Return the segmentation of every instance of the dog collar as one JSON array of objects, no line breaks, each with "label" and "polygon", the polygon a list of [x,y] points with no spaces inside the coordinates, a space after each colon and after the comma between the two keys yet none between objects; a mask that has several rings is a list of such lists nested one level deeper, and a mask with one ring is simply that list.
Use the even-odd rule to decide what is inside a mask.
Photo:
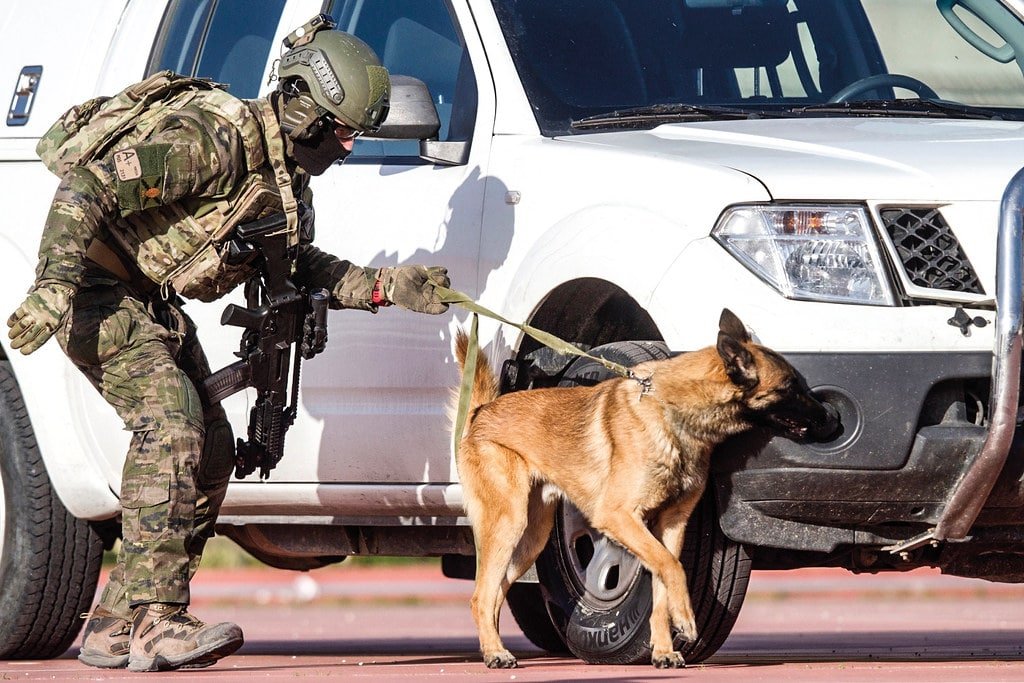
[{"label": "dog collar", "polygon": [[627,373],[627,378],[637,382],[640,385],[641,389],[640,395],[638,400],[643,398],[643,396],[653,393],[653,374],[643,377],[636,374],[631,370]]}]

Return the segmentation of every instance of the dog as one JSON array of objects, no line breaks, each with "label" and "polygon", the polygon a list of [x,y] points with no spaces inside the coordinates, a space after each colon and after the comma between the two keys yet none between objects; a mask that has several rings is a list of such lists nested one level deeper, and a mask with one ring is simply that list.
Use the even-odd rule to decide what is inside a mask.
[{"label": "dog", "polygon": [[[663,669],[685,667],[683,656],[673,649],[672,627],[690,641],[697,636],[684,570],[679,559],[687,521],[706,488],[711,454],[726,438],[757,428],[798,441],[827,440],[839,427],[838,412],[814,398],[799,373],[779,354],[752,341],[742,322],[728,309],[722,310],[716,346],[634,366],[634,378],[613,378],[592,386],[544,388],[499,395],[498,382],[485,354],[478,355],[466,425],[458,445],[456,460],[477,554],[476,583],[470,604],[484,661],[489,668],[516,668],[518,660],[504,647],[498,632],[499,611],[509,587],[532,565],[548,541],[559,496],[564,496],[580,510],[594,528],[632,552],[654,577],[650,624],[653,665]],[[469,345],[464,331],[457,331],[455,356],[463,369]]]}]

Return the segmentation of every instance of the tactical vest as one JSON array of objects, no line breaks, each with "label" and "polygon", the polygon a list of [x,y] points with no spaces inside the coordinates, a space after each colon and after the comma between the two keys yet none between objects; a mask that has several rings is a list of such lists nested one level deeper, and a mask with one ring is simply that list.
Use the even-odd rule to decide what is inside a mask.
[{"label": "tactical vest", "polygon": [[214,114],[236,126],[241,136],[248,175],[223,196],[196,198],[132,213],[115,221],[109,231],[124,254],[133,259],[142,273],[160,286],[165,297],[169,288],[188,298],[211,302],[250,278],[256,272],[251,260],[233,264],[227,260],[226,247],[235,226],[283,211],[287,217],[286,235],[290,245],[298,244],[298,218],[291,177],[285,165],[283,141],[277,119],[268,100],[256,100],[251,106],[212,83],[161,72],[109,99],[92,100],[67,112],[41,140],[36,151],[51,170],[61,175],[74,165],[84,164],[114,149],[126,149],[143,140],[166,116],[191,106]]}]

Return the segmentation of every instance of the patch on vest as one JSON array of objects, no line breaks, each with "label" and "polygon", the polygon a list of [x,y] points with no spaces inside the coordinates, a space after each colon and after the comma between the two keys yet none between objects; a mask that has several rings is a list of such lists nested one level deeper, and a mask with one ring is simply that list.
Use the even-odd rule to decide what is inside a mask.
[{"label": "patch on vest", "polygon": [[113,157],[116,172],[118,179],[122,182],[141,178],[142,174],[142,170],[138,155],[134,149],[127,149],[115,153]]},{"label": "patch on vest", "polygon": [[165,203],[163,193],[166,169],[166,158],[171,148],[170,144],[158,143],[140,145],[115,152],[112,157],[115,169],[118,202],[122,215],[159,206]]}]

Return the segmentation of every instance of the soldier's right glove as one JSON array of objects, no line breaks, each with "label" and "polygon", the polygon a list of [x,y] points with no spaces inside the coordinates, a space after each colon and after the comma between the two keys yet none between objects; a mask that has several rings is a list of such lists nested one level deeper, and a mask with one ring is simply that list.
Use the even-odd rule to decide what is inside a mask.
[{"label": "soldier's right glove", "polygon": [[22,354],[28,355],[42,346],[55,332],[70,308],[74,290],[68,286],[55,283],[45,283],[31,290],[26,299],[7,320],[12,347],[20,350]]},{"label": "soldier's right glove", "polygon": [[437,291],[437,287],[449,288],[450,282],[446,268],[437,266],[431,267],[413,265],[381,268],[377,276],[374,292],[373,303],[380,305],[387,305],[392,303],[409,310],[431,314],[442,314],[448,309],[448,304],[443,302],[440,295]]}]

